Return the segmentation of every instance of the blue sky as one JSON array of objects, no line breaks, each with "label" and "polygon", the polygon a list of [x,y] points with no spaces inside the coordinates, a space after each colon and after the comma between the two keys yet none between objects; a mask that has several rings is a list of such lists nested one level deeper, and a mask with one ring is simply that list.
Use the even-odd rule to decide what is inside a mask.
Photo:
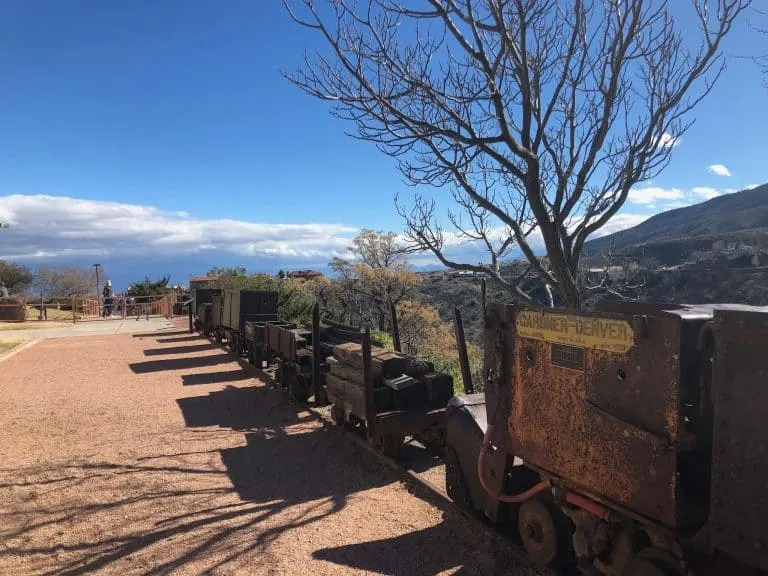
[{"label": "blue sky", "polygon": [[[96,258],[131,261],[126,277],[173,270],[178,282],[218,262],[216,252],[184,259],[184,264],[165,264],[153,247],[109,234],[110,227],[142,223],[149,227],[179,226],[177,240],[204,245],[211,235],[224,242],[218,226],[233,231],[232,242],[246,242],[252,233],[251,249],[220,257],[254,268],[298,267],[326,262],[360,226],[399,231],[403,225],[391,206],[394,192],[409,192],[391,160],[368,144],[343,135],[351,126],[331,117],[325,104],[307,96],[280,76],[280,69],[294,70],[304,49],[313,49],[317,38],[292,24],[279,1],[183,1],[3,0],[0,7],[0,215],[23,227],[36,217],[36,226],[50,230],[67,228],[67,234],[49,237],[50,246],[33,246],[14,240],[13,229],[1,231],[0,255],[33,263],[57,256],[59,260]],[[617,224],[631,225],[662,209],[768,181],[765,166],[768,95],[757,67],[750,61],[730,58],[729,68],[713,92],[696,110],[697,123],[676,147],[671,165],[652,184],[635,193]],[[749,55],[768,47],[768,40],[740,25],[725,46],[729,55]],[[289,224],[293,239],[263,241],[267,223]],[[706,167],[721,164],[731,176],[717,175]],[[63,198],[34,200],[35,194]],[[52,211],[55,204],[67,215]]]}]

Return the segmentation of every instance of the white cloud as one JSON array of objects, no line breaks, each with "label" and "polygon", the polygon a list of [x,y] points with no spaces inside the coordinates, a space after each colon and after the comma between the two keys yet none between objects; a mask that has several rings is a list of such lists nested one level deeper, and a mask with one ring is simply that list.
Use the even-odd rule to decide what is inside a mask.
[{"label": "white cloud", "polygon": [[750,184],[745,187],[746,190],[751,190],[756,188],[760,186],[760,184]]},{"label": "white cloud", "polygon": [[255,257],[259,256],[303,260],[315,258],[328,259],[343,253],[358,229],[350,226],[324,223],[308,224],[274,224],[232,219],[211,219],[195,218],[184,212],[165,211],[149,206],[38,195],[12,195],[0,198],[0,220],[10,224],[10,229],[1,231],[0,258],[37,259],[105,255],[119,256],[182,255],[209,251]]},{"label": "white cloud", "polygon": [[650,218],[654,214],[647,214],[625,213],[620,212],[612,218],[600,229],[594,234],[594,237],[599,237],[609,235],[635,226]]},{"label": "white cloud", "polygon": [[682,139],[677,138],[666,132],[664,132],[661,136],[658,141],[658,147],[665,148],[671,148],[679,145]]},{"label": "white cloud", "polygon": [[706,199],[710,199],[718,196],[722,193],[715,188],[709,187],[695,187],[691,189],[693,193]]},{"label": "white cloud", "polygon": [[729,177],[732,175],[729,169],[725,165],[721,164],[714,164],[707,166],[707,171],[716,175],[720,176]]},{"label": "white cloud", "polygon": [[653,205],[658,200],[679,200],[683,198],[684,194],[683,190],[676,188],[665,188],[657,186],[648,186],[643,188],[631,189],[628,197],[628,201],[635,204],[648,205]]}]

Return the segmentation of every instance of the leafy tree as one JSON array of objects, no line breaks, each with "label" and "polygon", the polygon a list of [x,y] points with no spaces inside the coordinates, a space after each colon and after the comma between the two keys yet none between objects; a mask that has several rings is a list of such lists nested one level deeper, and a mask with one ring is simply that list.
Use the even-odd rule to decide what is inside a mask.
[{"label": "leafy tree", "polygon": [[364,229],[354,240],[348,250],[353,259],[349,260],[335,258],[330,264],[331,269],[338,274],[338,283],[342,298],[350,313],[355,313],[366,323],[383,331],[386,327],[391,305],[396,304],[410,296],[420,281],[418,276],[410,270],[407,252],[397,241],[397,236],[393,232],[385,233]]},{"label": "leafy tree", "polygon": [[323,316],[342,322],[347,321],[347,312],[340,285],[327,276],[319,276],[321,277],[312,278],[302,282],[303,289],[312,295],[319,305]]},{"label": "leafy tree", "polygon": [[231,268],[227,269],[217,268],[220,273],[216,274],[217,278],[210,283],[210,287],[228,290],[277,291],[279,300],[278,312],[281,319],[297,323],[302,323],[310,319],[315,300],[312,295],[301,283],[289,278],[283,279],[265,274],[247,275],[244,268]]},{"label": "leafy tree", "polygon": [[129,285],[127,292],[128,296],[136,298],[144,298],[152,296],[160,296],[165,294],[172,290],[167,286],[170,280],[170,276],[166,276],[158,280],[153,281],[150,276],[146,276],[142,281],[135,282]]},{"label": "leafy tree", "polygon": [[0,282],[4,283],[9,295],[20,295],[26,292],[32,286],[34,279],[34,275],[28,267],[20,264],[12,263],[0,260]]},{"label": "leafy tree", "polygon": [[243,277],[247,276],[247,272],[245,267],[240,266],[236,267],[225,267],[213,266],[208,270],[207,276],[234,276]]},{"label": "leafy tree", "polygon": [[281,270],[278,271],[277,276],[278,278],[283,279],[287,276],[286,275],[285,271],[281,269]]},{"label": "leafy tree", "polygon": [[[417,193],[411,207],[396,202],[414,247],[432,253],[447,267],[483,272],[521,300],[534,300],[519,284],[525,277],[503,278],[498,266],[515,250],[521,250],[533,271],[550,284],[569,308],[581,307],[578,279],[579,262],[585,242],[622,208],[632,187],[655,177],[667,166],[676,142],[692,124],[690,114],[711,89],[725,66],[720,45],[751,0],[674,0],[676,10],[689,10],[700,30],[679,27],[667,1],[633,0],[493,0],[481,1],[432,0],[410,1],[303,0],[301,13],[288,6],[293,20],[315,32],[328,44],[329,53],[306,59],[305,68],[286,76],[309,95],[331,102],[335,116],[355,123],[358,135],[394,158],[409,184],[452,189],[455,208],[446,214],[453,230],[445,235],[437,201]],[[476,242],[488,253],[488,264],[456,261],[449,255],[450,238]],[[539,243],[547,249],[548,265],[536,256]]]},{"label": "leafy tree", "polygon": [[[452,326],[441,319],[437,309],[423,302],[414,300],[405,300],[397,306],[401,344],[403,352],[423,358],[433,363],[436,370],[450,374],[453,378],[455,391],[462,392],[462,376],[458,353]],[[482,354],[480,348],[468,341],[467,349],[473,383],[476,391],[482,391]],[[384,343],[385,347],[393,349],[392,337],[387,332],[373,331],[373,335],[375,339]]]}]

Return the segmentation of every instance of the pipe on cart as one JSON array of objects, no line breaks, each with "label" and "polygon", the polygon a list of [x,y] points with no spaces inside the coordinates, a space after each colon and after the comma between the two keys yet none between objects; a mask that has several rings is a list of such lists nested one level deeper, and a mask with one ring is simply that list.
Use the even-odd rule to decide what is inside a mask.
[{"label": "pipe on cart", "polygon": [[[491,490],[486,483],[483,473],[483,466],[485,458],[485,454],[488,449],[494,429],[494,425],[489,425],[484,436],[477,464],[477,471],[479,480],[482,487],[487,494],[499,502],[508,503],[520,503],[550,488],[549,482],[545,480],[538,483],[524,492],[512,495],[497,493]],[[609,521],[611,517],[611,510],[592,500],[584,497],[573,492],[566,492],[564,497],[565,501],[582,509],[605,521]]]},{"label": "pipe on cart", "polygon": [[485,481],[483,473],[483,466],[485,459],[485,453],[490,445],[490,441],[495,427],[494,425],[489,425],[484,436],[477,462],[477,471],[479,480],[482,487],[489,496],[500,502],[507,503],[520,503],[530,498],[543,491],[547,490],[550,486],[547,481],[542,481],[525,491],[514,495],[496,493],[489,488]]}]

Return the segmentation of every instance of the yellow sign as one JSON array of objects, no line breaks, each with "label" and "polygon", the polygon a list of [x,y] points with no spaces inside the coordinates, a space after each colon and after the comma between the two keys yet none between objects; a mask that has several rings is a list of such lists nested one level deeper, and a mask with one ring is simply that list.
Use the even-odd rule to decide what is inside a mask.
[{"label": "yellow sign", "polygon": [[519,336],[553,343],[576,346],[619,353],[624,353],[631,349],[634,343],[634,335],[631,325],[626,321],[598,317],[580,316],[523,310],[517,314],[516,329]]}]

